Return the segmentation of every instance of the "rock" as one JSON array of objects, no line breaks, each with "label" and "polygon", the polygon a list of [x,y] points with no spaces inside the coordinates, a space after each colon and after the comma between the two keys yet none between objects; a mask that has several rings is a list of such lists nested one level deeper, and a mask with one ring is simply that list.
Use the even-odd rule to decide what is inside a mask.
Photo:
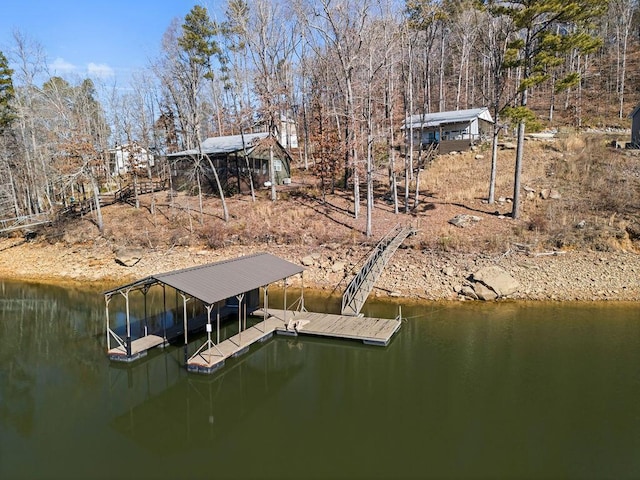
[{"label": "rock", "polygon": [[444,268],[442,272],[443,272],[443,274],[450,277],[454,275],[454,271],[453,267],[449,267],[451,266]]},{"label": "rock", "polygon": [[476,154],[475,157],[476,160],[481,160],[485,158],[484,155],[480,154]]},{"label": "rock", "polygon": [[[512,277],[512,276],[499,266],[488,266],[479,270],[473,274],[473,280],[476,282],[480,282],[495,292],[499,297],[511,295],[516,292],[520,286],[519,282]],[[474,291],[476,286],[474,285]]]},{"label": "rock", "polygon": [[465,214],[460,214],[449,220],[448,223],[461,228],[465,228],[478,222],[482,219],[477,216]]},{"label": "rock", "polygon": [[576,224],[576,228],[579,229],[584,229],[586,225],[586,221],[584,220],[582,220]]},{"label": "rock", "polygon": [[561,194],[556,190],[551,189],[549,193],[549,198],[552,199],[557,200],[561,199]]},{"label": "rock", "polygon": [[142,257],[142,250],[138,249],[121,249],[116,252],[115,262],[126,267],[132,267],[140,261]]},{"label": "rock", "polygon": [[315,261],[314,258],[310,255],[308,255],[301,259],[301,262],[303,266],[310,266],[314,265]]},{"label": "rock", "polygon": [[495,291],[494,291],[483,284],[478,282],[473,285],[473,289],[478,299],[485,301],[490,301],[495,300],[498,296]]},{"label": "rock", "polygon": [[517,146],[514,143],[510,142],[504,142],[499,144],[499,147],[504,150],[515,150]]},{"label": "rock", "polygon": [[545,189],[547,188],[540,190],[540,197],[544,200],[548,199],[550,195],[550,189]]},{"label": "rock", "polygon": [[331,270],[334,272],[340,272],[344,271],[345,267],[345,263],[343,262],[337,262],[332,265]]},{"label": "rock", "polygon": [[459,293],[462,295],[473,299],[477,301],[478,297],[474,290],[471,286],[467,285],[466,285],[461,288],[461,289]]}]

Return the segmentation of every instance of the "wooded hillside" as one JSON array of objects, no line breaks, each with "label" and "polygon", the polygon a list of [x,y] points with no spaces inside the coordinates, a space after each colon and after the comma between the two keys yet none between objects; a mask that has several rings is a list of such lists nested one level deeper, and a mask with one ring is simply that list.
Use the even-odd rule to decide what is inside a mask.
[{"label": "wooded hillside", "polygon": [[[419,195],[421,170],[429,169],[422,152],[407,148],[401,126],[407,115],[488,106],[497,122],[496,139],[539,130],[627,129],[631,123],[627,117],[640,100],[640,29],[638,0],[518,0],[513,2],[458,0],[254,0],[227,0],[224,18],[214,23],[206,9],[196,5],[186,17],[168,23],[159,57],[132,76],[129,90],[110,88],[90,80],[47,76],[46,57],[32,31],[14,34],[14,45],[0,53],[0,219],[62,211],[79,198],[94,198],[94,222],[103,231],[99,197],[129,181],[114,174],[108,149],[135,144],[160,160],[135,171],[136,176],[165,179],[169,168],[161,160],[164,154],[196,148],[206,137],[264,131],[282,135],[283,119],[293,119],[297,134],[297,146],[291,150],[299,168],[315,176],[322,194],[339,190],[352,193],[354,217],[360,217],[361,204],[366,205],[365,235],[372,235],[373,195],[390,197],[397,215],[411,214]],[[193,156],[194,193],[202,195],[209,180],[228,220],[227,192],[205,175],[206,157]],[[526,149],[520,141],[515,155],[514,218],[518,212],[520,161],[527,163]],[[492,164],[481,176],[486,176],[486,198],[493,203]],[[374,189],[374,177],[379,174],[386,193]],[[363,201],[359,188],[367,189]]]}]

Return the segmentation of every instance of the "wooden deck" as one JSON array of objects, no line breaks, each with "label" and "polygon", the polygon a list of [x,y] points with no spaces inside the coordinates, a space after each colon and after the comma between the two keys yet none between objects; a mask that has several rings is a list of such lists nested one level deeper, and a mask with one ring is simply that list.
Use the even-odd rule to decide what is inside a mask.
[{"label": "wooden deck", "polygon": [[[388,319],[364,317],[308,312],[295,312],[287,311],[286,316],[287,325],[277,329],[277,333],[290,333],[304,335],[310,335],[348,339],[361,341],[366,344],[373,345],[387,346],[395,333],[399,330],[402,322],[398,319]],[[279,318],[284,324],[285,314],[284,310],[273,310],[269,309],[270,316]]]},{"label": "wooden deck", "polygon": [[[192,356],[187,363],[187,367],[190,372],[207,373],[212,373],[224,365],[226,359],[245,353],[253,343],[271,338],[274,333],[286,335],[311,335],[356,340],[372,345],[386,346],[401,326],[401,321],[397,319],[388,319],[348,316],[308,312],[299,312],[269,309],[269,318],[233,336],[217,345],[213,344]],[[264,315],[264,311],[260,309],[253,315]]]},{"label": "wooden deck", "polygon": [[133,340],[131,343],[131,356],[127,357],[126,349],[122,346],[118,345],[117,347],[111,348],[108,352],[109,359],[116,361],[127,362],[131,362],[145,355],[149,349],[150,349],[163,344],[164,340],[162,337],[154,335],[149,335]]},{"label": "wooden deck", "polygon": [[259,341],[263,341],[271,337],[277,328],[283,328],[283,322],[278,317],[271,317],[223,341],[216,345],[204,349],[190,358],[187,363],[188,372],[211,373],[224,365],[226,359],[232,357],[237,356],[247,351],[251,345]]}]

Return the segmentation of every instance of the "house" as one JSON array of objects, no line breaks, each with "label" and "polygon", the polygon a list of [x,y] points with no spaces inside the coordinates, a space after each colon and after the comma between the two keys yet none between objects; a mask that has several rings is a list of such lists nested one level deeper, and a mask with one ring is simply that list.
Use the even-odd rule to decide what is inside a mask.
[{"label": "house", "polygon": [[[298,148],[298,142],[296,122],[294,118],[283,114],[279,115],[279,122],[275,120],[274,130],[274,134],[281,145],[288,149],[293,149]],[[269,131],[270,126],[268,122],[263,119],[256,122],[252,129],[253,133],[260,132],[265,132]]]},{"label": "house", "polygon": [[[248,191],[250,178],[255,188],[268,184],[271,180],[270,165],[272,165],[274,183],[278,185],[290,183],[291,173],[291,158],[287,150],[271,135],[263,132],[250,134],[215,137],[211,137],[202,142],[200,149],[192,149],[167,155],[171,168],[171,172],[174,188],[180,189],[193,185],[193,177],[194,167],[199,163],[206,180],[210,183],[212,190],[216,189],[214,176],[209,161],[215,168],[224,190],[230,193]],[[200,153],[204,156],[198,163]]]},{"label": "house", "polygon": [[155,165],[155,160],[154,156],[136,142],[131,142],[121,145],[117,145],[108,151],[110,160],[110,170],[113,175],[123,175],[129,173],[134,170],[144,170]]},{"label": "house", "polygon": [[629,147],[632,148],[640,148],[640,105],[638,105],[628,117],[632,119],[631,134],[631,139]]},{"label": "house", "polygon": [[414,148],[423,149],[434,144],[438,145],[438,153],[444,153],[455,151],[466,150],[472,145],[479,142],[489,134],[489,129],[494,122],[487,107],[480,108],[425,114],[413,115],[407,118],[401,127],[405,132],[405,139],[407,144],[411,143],[410,131],[412,130]]}]

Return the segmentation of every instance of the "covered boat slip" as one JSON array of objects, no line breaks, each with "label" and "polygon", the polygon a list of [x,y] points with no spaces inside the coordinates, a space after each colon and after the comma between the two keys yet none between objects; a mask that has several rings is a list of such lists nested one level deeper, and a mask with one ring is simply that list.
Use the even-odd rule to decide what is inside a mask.
[{"label": "covered boat slip", "polygon": [[[150,276],[140,280],[105,292],[107,349],[110,360],[130,362],[145,355],[150,348],[166,344],[171,338],[184,337],[185,361],[187,361],[188,333],[205,328],[207,333],[206,348],[213,347],[220,343],[220,325],[221,317],[232,312],[238,312],[238,334],[242,336],[246,327],[246,316],[258,307],[259,289],[263,287],[266,310],[268,302],[268,285],[285,280],[285,308],[286,304],[286,279],[303,272],[304,268],[267,253],[261,253],[215,263]],[[176,291],[176,310],[167,310],[164,300],[164,311],[152,317],[147,317],[147,296],[150,288],[161,285],[164,299],[166,286]],[[114,330],[110,316],[110,303],[117,294],[124,298],[124,314],[119,312],[123,324]],[[144,323],[131,315],[130,298],[131,292],[141,292],[144,297]],[[213,325],[211,316],[215,316],[216,330],[216,342],[212,340]],[[202,313],[197,310],[193,301],[187,308],[189,300],[200,301]],[[300,304],[304,309],[304,300],[301,295]]]},{"label": "covered boat slip", "polygon": [[[269,339],[274,333],[286,335],[311,335],[356,340],[371,345],[387,346],[401,325],[401,315],[394,319],[389,319],[307,312],[304,305],[303,286],[301,296],[288,307],[286,278],[303,273],[303,268],[272,255],[264,253],[147,277],[139,281],[105,292],[107,349],[110,360],[131,362],[145,355],[150,348],[166,344],[172,338],[184,337],[184,362],[190,372],[211,373],[224,365],[226,360],[246,352],[252,344]],[[147,318],[147,296],[149,289],[156,285],[162,286],[164,300],[166,286],[175,289],[177,302],[181,298],[181,309],[167,310],[164,302],[165,311]],[[121,294],[125,301],[124,318],[119,327],[123,338],[111,328],[109,305],[115,294]],[[269,309],[269,284],[284,280],[283,309]],[[130,293],[140,291],[144,296],[144,325],[130,314]],[[189,357],[188,335],[201,328],[206,331],[207,340]],[[221,317],[237,315],[237,327],[227,328],[227,337],[221,341],[220,329]],[[191,317],[187,304],[193,298],[201,302],[203,308],[200,313],[191,302]],[[264,306],[259,306],[259,288],[263,290]],[[247,314],[254,317],[247,326]],[[215,338],[212,338],[215,320]]]}]

